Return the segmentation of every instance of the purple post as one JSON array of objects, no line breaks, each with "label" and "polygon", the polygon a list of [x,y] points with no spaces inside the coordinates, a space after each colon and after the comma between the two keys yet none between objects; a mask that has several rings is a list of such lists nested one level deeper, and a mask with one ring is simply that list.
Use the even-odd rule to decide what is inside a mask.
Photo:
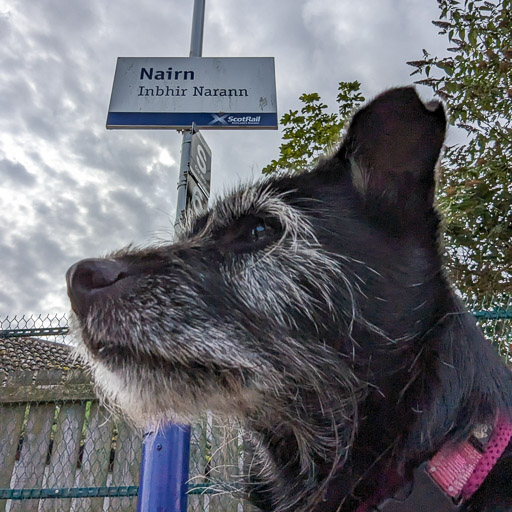
[{"label": "purple post", "polygon": [[[166,424],[157,432],[147,432],[143,447],[137,512],[186,512],[187,504],[187,489],[190,447],[190,426]],[[194,0],[190,53],[190,57],[202,57],[202,52],[205,6],[206,0]],[[187,154],[181,154],[184,165],[180,165],[180,174],[178,192],[176,218],[177,224],[181,219],[181,215],[186,203],[186,187],[179,185],[186,182],[186,173],[189,163]],[[184,132],[182,150],[186,147],[190,152],[190,139],[193,127],[189,130]]]},{"label": "purple post", "polygon": [[187,487],[189,468],[190,436],[190,426],[169,424],[157,431],[151,431],[146,433],[143,446],[141,471],[137,507],[137,512],[187,512]]}]

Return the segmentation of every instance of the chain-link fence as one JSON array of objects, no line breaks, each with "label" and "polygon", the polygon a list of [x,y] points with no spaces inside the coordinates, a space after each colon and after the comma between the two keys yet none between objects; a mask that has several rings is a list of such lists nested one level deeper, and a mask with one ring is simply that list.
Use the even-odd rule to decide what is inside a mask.
[{"label": "chain-link fence", "polygon": [[[67,511],[72,512],[135,511],[142,449],[142,436],[123,422],[115,420],[98,402],[89,378],[83,367],[69,358],[69,347],[65,344],[68,333],[66,316],[7,317],[0,324],[0,511]],[[192,427],[189,492],[189,512],[243,512],[254,509],[236,495],[236,477],[243,472],[243,437],[237,425],[216,425],[211,417],[207,416]],[[512,303],[502,300],[494,302],[471,304],[473,311],[486,335],[493,341],[508,362],[512,362]]]},{"label": "chain-link fence", "polygon": [[35,337],[56,342],[65,343],[69,331],[68,324],[68,320],[65,314],[50,314],[46,315],[27,315],[7,317],[0,320],[0,338],[9,339],[24,337]]},{"label": "chain-link fence", "polygon": [[503,295],[490,298],[470,301],[466,299],[466,304],[475,317],[484,334],[498,350],[507,364],[512,367],[512,296]]},{"label": "chain-link fence", "polygon": [[[68,340],[67,318],[63,315],[7,317],[0,322],[0,511],[67,511],[72,512],[135,511],[142,450],[142,434],[133,430],[125,422],[114,419],[98,402],[88,375],[80,363],[72,360]],[[243,441],[240,429],[235,425],[217,425],[210,416],[192,426],[188,510],[196,512],[248,511],[253,509],[237,495],[235,480],[241,472],[243,463]]]},{"label": "chain-link fence", "polygon": [[[96,400],[89,377],[81,369],[60,369],[18,370],[4,376],[0,401],[0,499],[0,511],[68,511],[135,510],[141,448],[141,437],[122,422],[114,422]],[[33,351],[32,340],[25,338],[25,351]]]}]

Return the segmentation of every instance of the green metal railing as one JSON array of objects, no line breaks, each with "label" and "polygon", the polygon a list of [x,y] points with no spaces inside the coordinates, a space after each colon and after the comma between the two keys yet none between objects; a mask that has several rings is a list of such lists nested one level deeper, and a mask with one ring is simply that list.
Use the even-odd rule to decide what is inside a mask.
[{"label": "green metal railing", "polygon": [[[14,360],[0,366],[0,380],[4,374],[0,397],[0,483],[0,512],[5,510],[8,502],[10,511],[54,510],[54,500],[66,500],[63,509],[81,511],[104,510],[135,511],[142,435],[130,433],[128,427],[115,423],[96,401],[92,387],[87,387],[79,369],[68,365],[61,353],[54,352],[52,347],[63,347],[53,341],[66,342],[69,331],[66,316],[12,317],[0,321],[0,355]],[[243,465],[243,441],[235,424],[230,427],[216,426],[206,418],[201,423],[193,427],[190,464],[189,511],[208,509],[212,512],[247,510],[254,509],[237,497],[238,484],[233,483],[233,477]],[[473,313],[484,333],[497,347],[508,362],[512,364],[512,302],[499,301],[499,308],[486,304],[473,305]],[[46,365],[59,370],[47,375],[32,365]],[[47,429],[37,438],[33,433]],[[38,438],[43,445],[37,447]],[[25,450],[32,450],[29,457]],[[70,471],[75,474],[70,480]],[[36,357],[39,350],[42,357]]]},{"label": "green metal railing", "polygon": [[[113,486],[111,487],[83,487],[61,488],[52,488],[42,489],[38,488],[16,489],[0,489],[0,500],[52,499],[79,498],[114,497],[133,497],[138,495],[139,486]],[[188,484],[188,495],[194,495],[213,494],[218,492],[222,486],[218,484]],[[232,491],[232,485],[225,486],[225,490]]]}]

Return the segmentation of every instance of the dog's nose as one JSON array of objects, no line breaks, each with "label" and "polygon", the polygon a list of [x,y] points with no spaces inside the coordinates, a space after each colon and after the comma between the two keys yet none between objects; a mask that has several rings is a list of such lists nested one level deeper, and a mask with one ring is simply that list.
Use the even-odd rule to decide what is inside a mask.
[{"label": "dog's nose", "polygon": [[101,259],[85,259],[75,264],[69,268],[66,274],[67,289],[73,311],[81,317],[85,317],[93,303],[97,301],[103,301],[108,298],[114,298],[127,288],[119,284],[123,279],[128,276],[127,269],[127,265],[117,260]]}]

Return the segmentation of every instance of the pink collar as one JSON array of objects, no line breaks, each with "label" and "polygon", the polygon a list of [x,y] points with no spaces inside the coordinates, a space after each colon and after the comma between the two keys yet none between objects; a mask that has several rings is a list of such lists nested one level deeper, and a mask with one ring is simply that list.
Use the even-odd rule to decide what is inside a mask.
[{"label": "pink collar", "polygon": [[448,444],[443,446],[439,452],[429,461],[417,468],[414,473],[414,482],[408,496],[404,499],[388,498],[373,506],[368,502],[363,503],[358,507],[356,512],[406,512],[422,510],[430,510],[434,512],[450,512],[455,511],[477,491],[505,450],[509,443],[512,436],[512,423],[500,416],[494,426],[482,425],[474,429],[472,435],[468,440],[456,445]]},{"label": "pink collar", "polygon": [[432,478],[449,497],[456,499],[468,500],[481,485],[505,450],[512,436],[512,424],[500,416],[494,428],[487,425],[482,425],[474,429],[470,439],[456,446],[444,446],[427,465],[427,470]]}]

